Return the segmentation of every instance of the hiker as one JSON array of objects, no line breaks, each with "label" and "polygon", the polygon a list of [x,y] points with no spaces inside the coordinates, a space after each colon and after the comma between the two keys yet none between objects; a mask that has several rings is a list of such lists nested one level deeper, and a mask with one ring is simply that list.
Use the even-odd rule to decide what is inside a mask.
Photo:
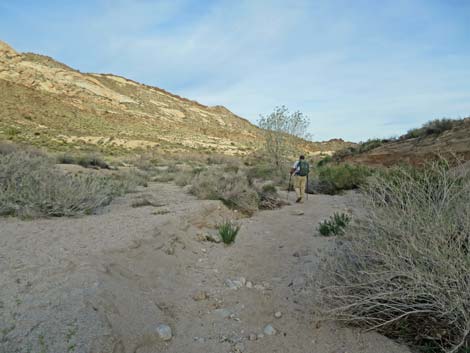
[{"label": "hiker", "polygon": [[294,176],[294,186],[297,197],[296,203],[303,203],[308,178],[309,170],[309,163],[305,160],[305,156],[301,155],[292,168],[290,174]]}]

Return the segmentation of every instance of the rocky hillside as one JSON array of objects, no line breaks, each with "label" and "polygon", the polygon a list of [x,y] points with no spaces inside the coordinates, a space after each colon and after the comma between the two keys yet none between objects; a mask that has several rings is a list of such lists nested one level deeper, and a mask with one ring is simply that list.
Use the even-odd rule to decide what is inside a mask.
[{"label": "rocky hillside", "polygon": [[[243,154],[258,149],[262,133],[260,129],[221,106],[209,107],[170,93],[158,88],[144,85],[122,77],[110,74],[84,74],[46,56],[29,53],[20,54],[5,43],[0,41],[0,138],[26,142],[54,150],[98,148],[106,153],[117,153],[127,150],[136,150],[158,149],[163,152],[188,151],[210,152],[214,151],[230,154]],[[305,144],[305,148],[312,153],[328,152],[343,148],[344,144],[336,141]]]},{"label": "rocky hillside", "polygon": [[[398,139],[379,144],[379,146],[363,153],[353,153],[344,157],[345,162],[346,161],[371,165],[380,165],[389,166],[405,162],[415,165],[419,165],[428,160],[441,156],[448,157],[452,155],[464,160],[470,160],[470,117],[460,120],[448,121],[448,127],[441,130],[433,130],[428,128],[437,121],[432,121],[421,128],[415,129]],[[416,131],[418,136],[413,136]],[[427,127],[429,131],[424,131]]]}]

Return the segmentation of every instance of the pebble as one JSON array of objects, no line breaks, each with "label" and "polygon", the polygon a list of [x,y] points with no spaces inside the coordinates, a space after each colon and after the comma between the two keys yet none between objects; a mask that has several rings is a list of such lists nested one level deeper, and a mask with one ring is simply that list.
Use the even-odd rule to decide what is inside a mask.
[{"label": "pebble", "polygon": [[160,324],[157,328],[157,333],[161,340],[168,341],[172,339],[172,332],[171,328],[167,325],[163,324]]},{"label": "pebble", "polygon": [[217,316],[224,319],[229,318],[232,314],[230,310],[224,308],[214,309],[213,313]]},{"label": "pebble", "polygon": [[207,292],[203,291],[199,291],[195,293],[194,293],[192,297],[193,300],[196,301],[202,301],[208,299],[208,297]]},{"label": "pebble", "polygon": [[254,285],[254,288],[258,290],[265,290],[265,287],[259,284],[255,284],[257,285]]},{"label": "pebble", "polygon": [[263,331],[265,335],[271,336],[276,334],[276,331],[274,327],[270,324],[269,324],[264,327]]},{"label": "pebble", "polygon": [[235,290],[239,288],[235,282],[230,279],[226,279],[225,281],[225,285],[229,288]]},{"label": "pebble", "polygon": [[246,287],[251,289],[252,287],[253,289],[253,283],[251,281],[247,281],[246,283]]},{"label": "pebble", "polygon": [[256,341],[258,337],[257,336],[256,334],[250,334],[248,338],[250,341]]},{"label": "pebble", "polygon": [[235,352],[243,352],[245,349],[245,347],[243,343],[237,343],[234,348],[235,348]]},{"label": "pebble", "polygon": [[278,311],[274,313],[275,318],[281,318],[282,317],[282,313],[279,311]]},{"label": "pebble", "polygon": [[264,338],[264,334],[261,333],[257,335],[257,338],[260,339]]}]

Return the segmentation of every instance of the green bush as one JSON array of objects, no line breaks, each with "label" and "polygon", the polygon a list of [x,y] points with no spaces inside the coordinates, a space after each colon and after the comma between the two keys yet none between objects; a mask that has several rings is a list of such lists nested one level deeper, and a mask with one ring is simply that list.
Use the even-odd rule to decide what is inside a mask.
[{"label": "green bush", "polygon": [[327,220],[320,222],[318,229],[321,235],[325,236],[338,235],[343,235],[347,226],[351,220],[350,216],[344,213],[336,213]]},{"label": "green bush", "polygon": [[240,229],[240,225],[233,223],[235,222],[229,221],[224,221],[223,223],[218,226],[218,233],[220,237],[225,244],[230,244],[234,242],[237,235]]},{"label": "green bush", "polygon": [[330,314],[342,321],[376,330],[392,338],[398,338],[426,351],[441,352],[467,352],[470,347],[470,280],[470,170],[461,168],[458,173],[446,162],[440,161],[427,166],[423,169],[397,168],[375,175],[365,189],[365,212],[357,224],[348,231],[350,237],[341,239],[319,272],[323,274],[319,280],[322,306],[331,309]]},{"label": "green bush", "polygon": [[317,167],[321,167],[325,166],[330,163],[334,161],[333,160],[332,156],[325,156],[325,157],[321,159],[321,160],[317,162]]},{"label": "green bush", "polygon": [[313,189],[314,192],[328,194],[337,194],[341,191],[355,189],[366,183],[367,179],[373,172],[367,167],[359,165],[342,164],[334,165],[330,165],[318,168],[317,174],[312,180],[311,185],[309,185],[309,190]]}]

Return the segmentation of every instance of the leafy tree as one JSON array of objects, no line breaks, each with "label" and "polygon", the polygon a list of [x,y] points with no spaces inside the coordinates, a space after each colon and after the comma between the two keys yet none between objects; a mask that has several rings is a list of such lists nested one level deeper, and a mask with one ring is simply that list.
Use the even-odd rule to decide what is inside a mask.
[{"label": "leafy tree", "polygon": [[286,106],[275,107],[273,112],[266,116],[260,115],[259,127],[265,130],[265,148],[268,155],[277,169],[282,170],[284,162],[297,151],[297,147],[299,139],[308,139],[311,137],[307,130],[309,122],[306,116],[299,111],[290,113]]}]

